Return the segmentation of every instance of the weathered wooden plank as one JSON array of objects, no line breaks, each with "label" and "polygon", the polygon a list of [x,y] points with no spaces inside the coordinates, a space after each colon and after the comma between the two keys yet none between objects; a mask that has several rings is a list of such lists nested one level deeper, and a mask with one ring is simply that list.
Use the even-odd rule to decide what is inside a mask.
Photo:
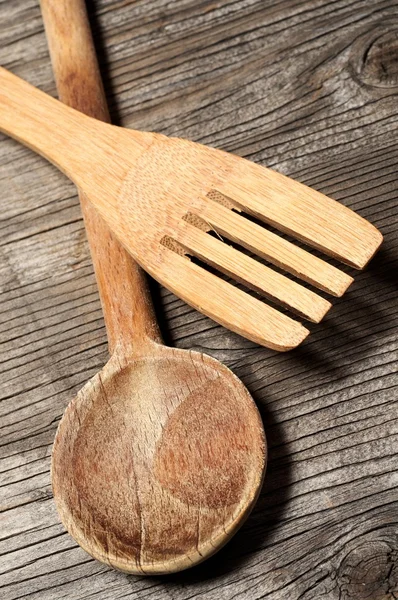
[{"label": "weathered wooden plank", "polygon": [[[339,300],[301,348],[285,356],[263,349],[217,326],[156,285],[152,286],[166,342],[207,351],[233,368],[252,392],[263,415],[270,448],[269,476],[255,512],[235,539],[217,556],[196,569],[167,578],[140,579],[116,573],[91,560],[62,529],[51,498],[49,463],[52,440],[62,411],[77,389],[106,362],[106,339],[79,207],[73,186],[51,166],[11,140],[0,136],[0,361],[0,596],[6,600],[25,598],[30,600],[147,598],[156,599],[332,600],[393,598],[398,591],[398,543],[396,532],[398,504],[397,451],[397,217],[397,132],[398,52],[395,31],[398,9],[393,0],[333,0],[282,0],[276,4],[256,0],[198,1],[90,0],[89,5],[114,120],[128,126],[156,130],[225,148],[289,174],[350,206],[383,230],[385,246],[366,271],[357,275],[348,293]],[[54,95],[55,89],[37,0],[0,2],[0,63]]]}]

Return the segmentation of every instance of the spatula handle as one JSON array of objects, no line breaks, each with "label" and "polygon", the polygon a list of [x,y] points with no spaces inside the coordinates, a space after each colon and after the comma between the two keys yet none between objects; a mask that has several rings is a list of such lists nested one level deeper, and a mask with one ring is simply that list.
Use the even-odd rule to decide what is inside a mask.
[{"label": "spatula handle", "polygon": [[0,130],[21,142],[46,158],[75,181],[80,181],[81,176],[89,169],[93,170],[93,156],[97,157],[101,154],[102,161],[106,160],[106,156],[103,152],[102,145],[98,145],[95,137],[99,137],[104,126],[101,122],[98,127],[95,121],[70,108],[1,67],[0,68]]},{"label": "spatula handle", "polygon": [[[161,342],[161,337],[156,321],[144,273],[114,237],[105,223],[83,193],[79,192],[80,200],[101,300],[111,354],[117,346],[118,350],[128,355],[132,352],[136,354],[150,341]],[[66,104],[97,119],[109,122],[110,118],[86,10],[84,0],[41,0],[41,8],[54,72],[60,99]]]}]

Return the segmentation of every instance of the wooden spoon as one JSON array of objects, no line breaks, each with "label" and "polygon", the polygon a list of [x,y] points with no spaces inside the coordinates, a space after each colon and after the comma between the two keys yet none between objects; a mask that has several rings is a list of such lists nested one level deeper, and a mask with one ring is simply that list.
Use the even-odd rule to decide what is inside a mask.
[{"label": "wooden spoon", "polygon": [[[199,353],[165,347],[162,343],[142,271],[116,240],[84,194],[79,192],[107,328],[111,358],[102,371],[89,381],[67,408],[59,426],[53,448],[52,477],[54,496],[60,516],[67,530],[84,549],[97,559],[124,571],[143,574],[168,573],[192,566],[214,553],[230,538],[250,512],[260,491],[266,464],[266,444],[260,416],[248,391],[231,371],[214,359]],[[63,101],[97,118],[109,120],[108,113],[83,0],[40,0],[58,89]]]}]

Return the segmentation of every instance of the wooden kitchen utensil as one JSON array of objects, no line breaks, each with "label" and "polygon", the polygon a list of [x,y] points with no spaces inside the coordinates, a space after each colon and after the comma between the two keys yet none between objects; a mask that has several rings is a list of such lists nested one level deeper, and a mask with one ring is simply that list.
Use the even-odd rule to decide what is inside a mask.
[{"label": "wooden kitchen utensil", "polygon": [[[217,361],[199,353],[167,348],[162,344],[143,273],[114,237],[83,192],[79,193],[101,298],[112,357],[99,374],[89,381],[67,408],[59,426],[53,450],[52,473],[54,497],[63,523],[80,545],[96,558],[121,570],[143,574],[166,573],[190,567],[212,554],[230,538],[251,510],[261,487],[266,461],[265,437],[257,409],[245,387],[229,370]],[[59,93],[63,101],[97,118],[108,121],[109,117],[83,0],[40,0]]]},{"label": "wooden kitchen utensil", "polygon": [[[318,294],[263,264],[225,242],[223,238],[237,243],[314,286],[338,296],[344,293],[353,279],[343,272],[239,214],[247,213],[357,268],[363,268],[381,244],[382,236],[378,230],[348,208],[289,178],[236,156],[188,141],[145,132],[133,131],[103,123],[67,107],[3,69],[0,69],[0,129],[42,154],[68,175],[88,197],[120,241],[132,255],[153,277],[190,304],[222,324],[254,341],[277,350],[288,350],[298,345],[310,333],[301,324],[188,259],[191,255],[312,321],[319,322],[330,307],[330,303]],[[210,236],[212,230],[218,237]]]}]

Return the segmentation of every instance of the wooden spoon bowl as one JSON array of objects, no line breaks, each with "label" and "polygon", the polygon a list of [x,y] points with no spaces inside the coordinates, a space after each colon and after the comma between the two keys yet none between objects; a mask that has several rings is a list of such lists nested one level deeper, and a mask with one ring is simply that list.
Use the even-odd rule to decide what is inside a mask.
[{"label": "wooden spoon bowl", "polygon": [[192,566],[215,552],[229,539],[252,509],[261,487],[265,465],[265,440],[260,416],[247,390],[233,373],[217,361],[203,354],[153,345],[151,353],[122,365],[115,353],[102,371],[86,385],[68,407],[58,429],[53,452],[52,474],[54,495],[61,519],[71,534],[85,550],[98,559],[124,571],[150,574],[176,571]]}]

